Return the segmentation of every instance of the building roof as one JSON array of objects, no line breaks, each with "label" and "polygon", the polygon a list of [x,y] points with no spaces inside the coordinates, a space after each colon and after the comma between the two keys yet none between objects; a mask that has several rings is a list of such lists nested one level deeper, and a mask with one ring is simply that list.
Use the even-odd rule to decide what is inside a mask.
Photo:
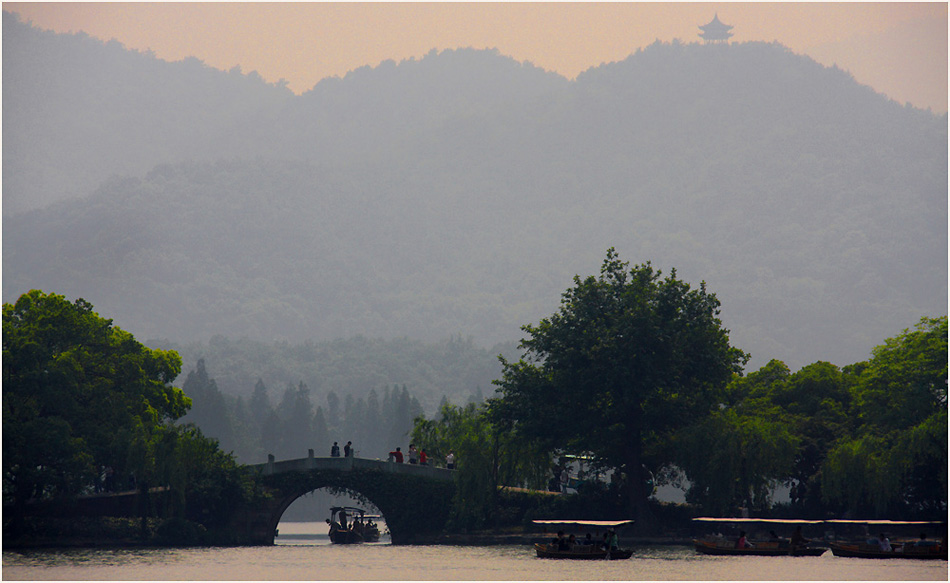
[{"label": "building roof", "polygon": [[715,14],[713,20],[705,25],[698,27],[704,31],[698,35],[707,40],[725,40],[732,36],[731,30],[733,26],[722,23],[718,18],[718,14]]}]

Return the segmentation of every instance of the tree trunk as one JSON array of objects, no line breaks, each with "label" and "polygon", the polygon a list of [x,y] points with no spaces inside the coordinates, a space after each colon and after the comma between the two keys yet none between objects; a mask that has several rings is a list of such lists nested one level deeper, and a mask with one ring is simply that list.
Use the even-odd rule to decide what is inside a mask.
[{"label": "tree trunk", "polygon": [[644,534],[654,532],[656,525],[656,520],[649,505],[648,500],[650,493],[646,489],[646,485],[643,473],[642,444],[639,419],[633,423],[634,427],[630,437],[630,447],[628,451],[627,472],[629,498],[628,502],[630,514],[635,521],[634,529],[638,532]]}]

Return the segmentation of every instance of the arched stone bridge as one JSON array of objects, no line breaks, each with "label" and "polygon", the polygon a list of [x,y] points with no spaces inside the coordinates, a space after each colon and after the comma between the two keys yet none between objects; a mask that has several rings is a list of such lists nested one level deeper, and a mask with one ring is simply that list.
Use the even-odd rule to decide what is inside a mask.
[{"label": "arched stone bridge", "polygon": [[384,516],[394,544],[410,544],[419,537],[440,532],[446,523],[455,491],[454,471],[434,467],[349,457],[314,457],[311,449],[309,457],[294,460],[276,461],[270,455],[268,463],[249,466],[260,473],[268,499],[258,507],[235,510],[230,527],[246,534],[246,544],[272,545],[281,515],[297,498],[314,490],[324,488],[343,490],[366,499],[378,508]]}]

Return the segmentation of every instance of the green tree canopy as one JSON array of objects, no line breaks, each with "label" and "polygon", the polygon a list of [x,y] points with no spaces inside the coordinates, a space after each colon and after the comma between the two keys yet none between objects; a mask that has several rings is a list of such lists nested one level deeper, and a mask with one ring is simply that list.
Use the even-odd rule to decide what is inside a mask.
[{"label": "green tree canopy", "polygon": [[852,513],[914,517],[946,516],[947,506],[948,419],[947,414],[947,358],[948,322],[945,316],[938,318],[922,318],[913,330],[907,330],[874,349],[869,361],[846,367],[845,372],[854,376],[852,417],[856,420],[850,433],[834,444],[821,468],[823,498]]},{"label": "green tree canopy", "polygon": [[15,304],[3,304],[3,447],[4,493],[21,502],[29,498],[77,493],[96,479],[99,466],[110,466],[118,479],[139,462],[133,459],[132,444],[137,437],[186,414],[191,400],[169,383],[180,374],[181,362],[177,352],[148,349],[107,319],[101,318],[83,298],[69,303],[63,296],[33,290],[21,296]]},{"label": "green tree canopy", "polygon": [[677,278],[674,269],[666,278],[649,263],[631,268],[610,248],[598,277],[574,278],[574,287],[564,292],[559,311],[536,326],[523,326],[528,337],[522,340],[523,358],[515,363],[502,359],[503,377],[497,382],[502,394],[493,404],[497,415],[513,420],[515,430],[524,436],[539,439],[556,451],[589,452],[604,466],[623,470],[630,479],[630,510],[643,517],[648,493],[639,473],[644,465],[656,468],[671,461],[663,447],[674,432],[703,418],[721,402],[723,388],[749,358],[729,343],[728,333],[718,318],[720,303],[703,282],[697,290]]},{"label": "green tree canopy", "polygon": [[523,439],[511,432],[508,421],[494,419],[487,405],[471,403],[459,408],[446,402],[441,408],[438,418],[427,419],[423,416],[416,417],[410,440],[426,451],[432,463],[442,463],[451,451],[455,457],[457,465],[457,489],[451,518],[453,526],[459,528],[477,528],[486,526],[493,520],[498,488],[502,486],[526,486],[537,489],[542,488],[551,463],[551,455],[537,446],[537,441]]}]

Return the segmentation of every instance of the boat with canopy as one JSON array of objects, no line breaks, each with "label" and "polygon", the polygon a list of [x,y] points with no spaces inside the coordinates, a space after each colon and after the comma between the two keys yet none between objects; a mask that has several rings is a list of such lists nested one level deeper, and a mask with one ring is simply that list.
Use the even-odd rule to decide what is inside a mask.
[{"label": "boat with canopy", "polygon": [[[732,518],[698,517],[693,519],[693,523],[714,525],[721,524],[728,525],[734,528],[744,525],[748,528],[757,527],[761,530],[771,526],[769,538],[746,539],[744,530],[736,537],[728,537],[720,535],[694,539],[693,543],[696,551],[702,554],[714,555],[763,556],[820,556],[827,551],[828,547],[801,537],[800,528],[806,525],[822,524],[818,521],[798,519]],[[788,538],[778,537],[775,533],[774,527],[789,527],[794,526],[797,533]]]},{"label": "boat with canopy", "polygon": [[[535,520],[531,522],[544,528],[554,527],[562,531],[603,531],[607,533],[606,544],[602,538],[578,539],[572,540],[566,536],[559,536],[549,543],[535,543],[535,548],[538,558],[572,559],[577,560],[616,560],[629,559],[632,555],[632,549],[624,549],[611,543],[616,541],[616,529],[632,524],[634,520],[609,521],[587,520]],[[572,537],[576,534],[571,532]]]},{"label": "boat with canopy", "polygon": [[369,514],[363,509],[355,507],[331,507],[331,518],[326,521],[329,526],[329,537],[332,543],[339,544],[350,544],[368,542],[377,542],[381,536],[375,520],[382,517],[376,514]]},{"label": "boat with canopy", "polygon": [[[840,519],[823,521],[832,527],[842,527],[860,530],[862,535],[859,539],[846,542],[829,542],[833,555],[840,557],[848,557],[882,559],[918,559],[947,560],[946,522],[924,521],[860,520],[848,520]],[[892,541],[885,536],[886,531],[899,530],[917,529],[920,533],[917,538],[904,537]],[[941,538],[926,535],[928,530],[942,534]],[[880,532],[877,537],[873,536],[873,532]]]},{"label": "boat with canopy", "polygon": [[[835,556],[868,558],[947,559],[946,536],[946,523],[931,521],[906,521],[880,520],[831,519],[821,520],[750,518],[723,518],[702,517],[692,519],[696,524],[726,524],[736,528],[743,525],[750,529],[757,527],[761,530],[770,525],[821,528],[825,542],[811,541],[804,545],[796,543],[794,534],[791,540],[773,536],[766,540],[750,541],[752,546],[739,548],[737,537],[715,536],[694,540],[696,551],[705,554],[730,555],[780,555],[817,556],[823,554],[829,547]],[[904,536],[893,541],[882,542],[886,539],[883,532],[920,532],[918,539]],[[872,532],[880,532],[879,537],[872,536]],[[844,536],[846,540],[839,540],[839,536]]]}]

